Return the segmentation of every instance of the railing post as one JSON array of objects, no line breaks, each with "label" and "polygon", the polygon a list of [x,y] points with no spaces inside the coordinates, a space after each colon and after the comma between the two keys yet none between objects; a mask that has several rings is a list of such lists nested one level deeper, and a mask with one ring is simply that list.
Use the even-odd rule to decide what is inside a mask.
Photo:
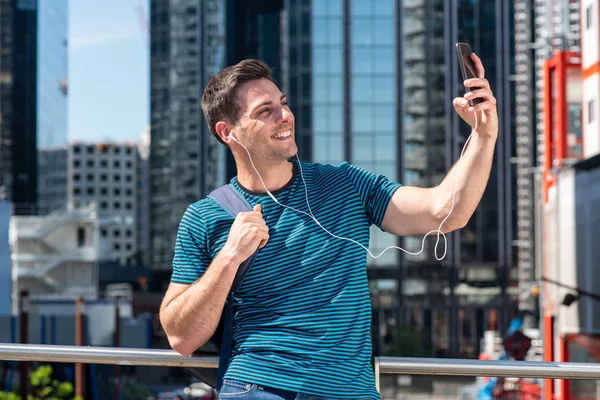
[{"label": "railing post", "polygon": [[[115,303],[115,319],[114,323],[115,327],[114,340],[114,347],[119,349],[120,345],[120,318],[119,301],[119,297],[117,297]],[[117,364],[115,364],[114,373],[115,373],[114,382],[114,400],[120,400],[120,366]]]},{"label": "railing post", "polygon": [[[28,344],[29,322],[30,303],[27,289],[20,292],[20,304],[19,308],[20,318],[19,326],[20,336],[20,343],[24,344]],[[20,362],[19,371],[20,369],[20,391],[21,399],[27,399],[29,394],[29,386],[30,364],[28,361]]]},{"label": "railing post", "polygon": [[[83,301],[81,297],[77,297],[75,303],[76,310],[75,311],[75,338],[77,346],[84,346],[84,328]],[[75,368],[75,395],[85,399],[85,371],[83,363],[76,363]]]}]

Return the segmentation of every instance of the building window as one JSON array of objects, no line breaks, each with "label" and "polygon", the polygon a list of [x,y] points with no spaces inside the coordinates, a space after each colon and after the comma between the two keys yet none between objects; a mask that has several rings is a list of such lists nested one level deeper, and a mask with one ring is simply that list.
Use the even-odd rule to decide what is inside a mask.
[{"label": "building window", "polygon": [[88,189],[87,187],[87,195],[93,196],[95,193],[95,191],[93,187],[89,187]]},{"label": "building window", "polygon": [[95,147],[91,145],[89,146],[87,146],[87,153],[89,154],[93,154],[94,152]]},{"label": "building window", "polygon": [[127,161],[126,163],[126,167],[129,168],[133,167],[132,166],[132,162],[131,161]]},{"label": "building window", "polygon": [[107,182],[108,178],[106,174],[102,174],[100,177],[100,180],[105,182],[106,180]]},{"label": "building window", "polygon": [[95,167],[94,166],[94,160],[88,160],[87,162],[87,166],[91,168]]},{"label": "building window", "polygon": [[113,247],[115,251],[120,251],[121,247],[119,243],[114,243]]},{"label": "building window", "polygon": [[125,154],[129,154],[127,155],[131,154],[131,150],[132,152],[131,148],[126,148],[125,152],[127,153]]},{"label": "building window", "polygon": [[133,181],[132,180],[132,176],[131,175],[127,175],[126,177],[126,181],[129,182]]},{"label": "building window", "polygon": [[99,163],[102,165],[100,166],[105,168],[109,165],[108,164],[107,160],[103,160]]},{"label": "building window", "polygon": [[114,194],[115,196],[119,196],[121,193],[121,192],[120,188],[114,188]]},{"label": "building window", "polygon": [[593,5],[589,5],[586,9],[586,28],[587,30],[591,29],[592,25],[593,11]]},{"label": "building window", "polygon": [[105,228],[101,228],[101,235],[102,237],[106,237],[107,235],[107,230]]},{"label": "building window", "polygon": [[101,195],[107,195],[108,193],[108,189],[104,187],[100,190]]},{"label": "building window", "polygon": [[100,208],[103,210],[106,210],[108,207],[108,203],[104,201],[103,200],[100,204]]},{"label": "building window", "polygon": [[129,243],[127,243],[126,246],[126,250],[131,251],[132,249],[132,245]]},{"label": "building window", "polygon": [[132,235],[132,231],[128,229],[127,231],[126,229],[126,235],[127,237],[131,237]]},{"label": "building window", "polygon": [[77,187],[73,189],[73,194],[76,195],[80,195],[81,191],[80,188]]},{"label": "building window", "polygon": [[87,176],[87,180],[90,181],[94,181],[94,175],[92,174],[88,174]]},{"label": "building window", "polygon": [[132,194],[132,190],[130,189],[126,189],[126,194],[127,196],[131,196]]},{"label": "building window", "polygon": [[73,152],[77,154],[78,154],[82,151],[81,150],[79,146],[74,146],[73,148]]},{"label": "building window", "polygon": [[121,177],[120,176],[120,175],[115,174],[113,178],[115,182],[119,182]]},{"label": "building window", "polygon": [[120,147],[115,147],[114,149],[114,153],[116,154],[120,154]]},{"label": "building window", "polygon": [[78,239],[78,247],[82,247],[85,246],[85,228],[83,227],[78,227],[77,235]]},{"label": "building window", "polygon": [[593,99],[588,102],[588,123],[590,123],[594,122],[597,118],[596,113],[596,101],[597,100]]},{"label": "building window", "polygon": [[120,162],[119,160],[115,160],[113,164],[114,166],[114,168],[120,168]]},{"label": "building window", "polygon": [[81,163],[80,160],[76,159],[78,160],[74,160],[73,162],[73,166],[77,168],[80,167]]},{"label": "building window", "polygon": [[115,202],[113,205],[114,209],[119,209],[121,208],[121,204],[119,202]]},{"label": "building window", "polygon": [[132,204],[129,202],[128,201],[125,205],[125,207],[127,210],[131,210],[132,208]]},{"label": "building window", "polygon": [[114,237],[120,237],[121,232],[119,231],[121,230],[115,229],[113,232]]},{"label": "building window", "polygon": [[73,180],[75,181],[79,181],[80,179],[80,174],[77,173],[73,175]]}]

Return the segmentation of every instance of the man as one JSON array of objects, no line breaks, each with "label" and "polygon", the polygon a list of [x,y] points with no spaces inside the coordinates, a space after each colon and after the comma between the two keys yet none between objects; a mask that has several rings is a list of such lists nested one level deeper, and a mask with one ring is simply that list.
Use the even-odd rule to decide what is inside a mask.
[{"label": "man", "polygon": [[[367,253],[357,242],[368,248],[370,227],[373,223],[394,236],[417,235],[437,229],[450,210],[456,181],[455,207],[442,230],[448,232],[465,226],[480,200],[489,177],[498,129],[495,101],[479,58],[473,56],[480,78],[468,81],[465,85],[481,88],[454,100],[455,109],[466,122],[477,127],[463,157],[436,188],[420,188],[403,186],[346,163],[335,166],[301,163],[293,159],[297,152],[294,118],[286,99],[272,80],[270,67],[257,60],[245,60],[220,72],[208,83],[202,98],[202,107],[210,129],[219,141],[229,147],[235,157],[238,175],[231,182],[253,207],[254,211],[242,213],[234,220],[211,199],[206,198],[189,206],[181,220],[176,242],[172,280],[161,306],[160,317],[172,347],[186,357],[210,339],[219,321],[225,300],[239,265],[259,248],[258,256],[237,293],[233,353],[219,398],[270,399],[379,399],[371,363],[371,309],[366,270]],[[482,98],[483,102],[471,109],[466,99]],[[266,193],[265,187],[277,201]]]}]

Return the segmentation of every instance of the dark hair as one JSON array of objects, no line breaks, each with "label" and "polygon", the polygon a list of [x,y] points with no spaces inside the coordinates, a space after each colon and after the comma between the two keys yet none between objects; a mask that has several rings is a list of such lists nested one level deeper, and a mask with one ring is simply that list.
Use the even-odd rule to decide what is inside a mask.
[{"label": "dark hair", "polygon": [[216,132],[216,124],[220,121],[225,121],[231,123],[236,123],[241,106],[236,98],[236,91],[243,84],[249,81],[264,78],[274,81],[271,68],[265,63],[259,60],[251,59],[241,61],[237,64],[224,69],[211,78],[202,95],[201,104],[209,129],[220,142],[224,143]]}]

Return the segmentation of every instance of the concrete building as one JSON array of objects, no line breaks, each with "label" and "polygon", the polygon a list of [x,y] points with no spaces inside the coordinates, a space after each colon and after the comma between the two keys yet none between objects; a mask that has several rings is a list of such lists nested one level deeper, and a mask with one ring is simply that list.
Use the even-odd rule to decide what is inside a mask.
[{"label": "concrete building", "polygon": [[150,263],[150,178],[150,130],[149,128],[142,133],[138,145],[138,153],[137,196],[138,197],[137,218],[138,252],[137,263],[148,267]]},{"label": "concrete building", "polygon": [[89,206],[74,210],[63,210],[43,216],[13,216],[10,221],[9,236],[12,264],[12,291],[13,313],[17,311],[19,291],[28,290],[31,298],[58,299],[72,299],[78,296],[91,299],[97,298],[98,279],[97,262],[99,250],[97,230],[99,221],[95,207]]},{"label": "concrete building", "polygon": [[100,232],[102,250],[100,254],[101,260],[116,260],[123,264],[131,264],[136,263],[138,247],[137,227],[138,179],[138,164],[137,145],[126,143],[78,143],[69,145],[68,166],[68,205],[76,209],[95,203],[101,223]]}]

